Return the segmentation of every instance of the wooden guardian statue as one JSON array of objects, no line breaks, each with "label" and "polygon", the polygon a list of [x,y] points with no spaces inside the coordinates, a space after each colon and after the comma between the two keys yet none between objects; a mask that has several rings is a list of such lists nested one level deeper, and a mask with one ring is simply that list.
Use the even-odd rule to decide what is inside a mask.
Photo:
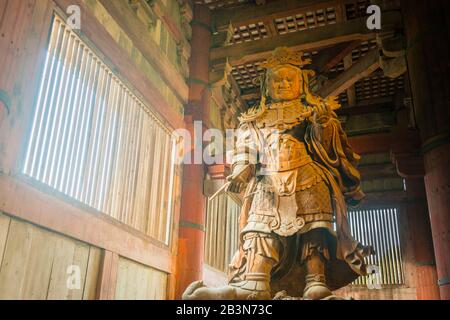
[{"label": "wooden guardian statue", "polygon": [[351,236],[347,219],[347,204],[355,205],[364,197],[360,187],[360,175],[356,168],[359,156],[353,152],[334,110],[340,107],[334,98],[323,99],[310,92],[308,83],[313,71],[303,69],[310,62],[299,53],[292,52],[287,48],[278,48],[262,66],[267,70],[263,79],[260,105],[243,114],[240,120],[240,130],[232,161],[232,173],[225,188],[227,192],[243,193],[244,201],[240,218],[240,245],[229,267],[229,282],[227,286],[218,288],[206,288],[201,281],[195,282],[186,289],[183,299],[272,299],[278,291],[276,298],[333,299],[332,291],[347,285],[366,272],[365,257],[372,253],[372,248],[361,245]]}]

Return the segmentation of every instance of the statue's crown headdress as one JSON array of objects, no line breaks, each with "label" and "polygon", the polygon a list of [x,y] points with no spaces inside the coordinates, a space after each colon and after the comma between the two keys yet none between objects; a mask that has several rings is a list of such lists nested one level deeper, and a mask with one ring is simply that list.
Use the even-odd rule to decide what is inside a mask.
[{"label": "statue's crown headdress", "polygon": [[274,50],[271,57],[267,59],[268,60],[261,64],[261,67],[267,69],[272,69],[278,66],[288,64],[295,66],[301,69],[305,65],[311,64],[311,59],[303,59],[303,52],[295,52],[290,49],[286,47],[279,47]]}]

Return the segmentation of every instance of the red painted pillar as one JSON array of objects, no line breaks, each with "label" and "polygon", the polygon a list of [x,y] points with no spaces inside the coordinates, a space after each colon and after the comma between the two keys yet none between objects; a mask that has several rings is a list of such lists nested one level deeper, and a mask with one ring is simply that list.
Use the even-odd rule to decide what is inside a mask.
[{"label": "red painted pillar", "polygon": [[425,188],[423,178],[406,178],[407,207],[407,212],[409,227],[412,237],[416,267],[416,285],[417,299],[422,300],[440,300],[439,289],[437,282],[437,276],[431,230],[428,212]]},{"label": "red painted pillar", "polygon": [[450,115],[448,111],[450,107],[450,84],[449,69],[450,61],[448,45],[448,31],[450,27],[447,14],[450,9],[450,3],[446,0],[402,0],[401,4],[407,41],[407,62],[415,115],[422,142],[422,153],[424,157],[425,175],[425,183],[434,247],[439,287],[441,299],[450,300],[450,295],[450,152]]},{"label": "red painted pillar", "polygon": [[[181,199],[181,211],[179,227],[179,239],[175,273],[176,283],[176,298],[179,299],[186,288],[191,282],[202,279],[204,251],[205,200],[203,193],[203,185],[205,170],[204,164],[185,164],[183,168],[183,179]],[[203,119],[208,115],[209,103],[209,54],[211,43],[210,12],[207,6],[196,6],[194,8],[194,18],[192,22],[192,37],[191,44],[192,50],[190,63],[189,96],[189,103],[186,108],[185,117],[186,127],[190,131],[193,144],[197,143],[198,150],[202,153],[201,135],[205,128]],[[194,130],[194,124],[198,121],[202,121],[201,130]],[[191,150],[191,158],[194,162],[194,150]]]},{"label": "red painted pillar", "polygon": [[434,247],[436,258],[437,271],[440,290],[441,299],[446,300],[450,300],[450,144],[448,143],[427,152],[424,157],[426,174],[425,180],[429,210],[432,230]]}]

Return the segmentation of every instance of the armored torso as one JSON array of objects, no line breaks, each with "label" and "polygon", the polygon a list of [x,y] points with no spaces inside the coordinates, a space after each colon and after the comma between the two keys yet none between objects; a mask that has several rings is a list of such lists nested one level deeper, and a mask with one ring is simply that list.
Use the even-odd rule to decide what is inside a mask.
[{"label": "armored torso", "polygon": [[332,229],[333,212],[331,204],[330,192],[326,182],[326,178],[320,166],[314,162],[309,152],[305,137],[308,124],[307,118],[310,114],[309,109],[299,103],[293,104],[285,103],[271,105],[255,119],[251,120],[249,130],[253,131],[252,138],[255,146],[258,150],[258,157],[259,169],[257,173],[258,179],[254,192],[254,196],[247,225],[244,231],[251,232],[274,232],[282,236],[289,236],[299,232],[306,232],[317,227]]}]

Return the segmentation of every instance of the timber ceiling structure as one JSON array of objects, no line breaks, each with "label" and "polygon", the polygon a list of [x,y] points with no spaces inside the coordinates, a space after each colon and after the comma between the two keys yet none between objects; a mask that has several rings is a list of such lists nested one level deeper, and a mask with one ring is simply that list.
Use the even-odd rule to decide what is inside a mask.
[{"label": "timber ceiling structure", "polygon": [[[346,113],[349,109],[364,112],[356,107],[373,110],[373,105],[382,105],[393,109],[405,96],[405,71],[398,72],[404,65],[395,61],[405,53],[402,47],[402,25],[397,1],[378,1],[382,9],[382,31],[370,31],[366,25],[368,15],[366,11],[371,4],[370,0],[281,0],[277,1],[263,0],[199,0],[195,3],[206,5],[212,10],[213,44],[211,51],[211,64],[212,72],[222,72],[226,67],[232,80],[238,88],[244,106],[249,107],[258,102],[259,94],[258,80],[263,71],[259,66],[275,47],[286,46],[302,51],[313,59],[312,69],[316,71],[316,77],[312,82],[313,89],[323,96],[337,95],[343,107],[341,112]],[[383,67],[389,59],[390,69]]]}]

